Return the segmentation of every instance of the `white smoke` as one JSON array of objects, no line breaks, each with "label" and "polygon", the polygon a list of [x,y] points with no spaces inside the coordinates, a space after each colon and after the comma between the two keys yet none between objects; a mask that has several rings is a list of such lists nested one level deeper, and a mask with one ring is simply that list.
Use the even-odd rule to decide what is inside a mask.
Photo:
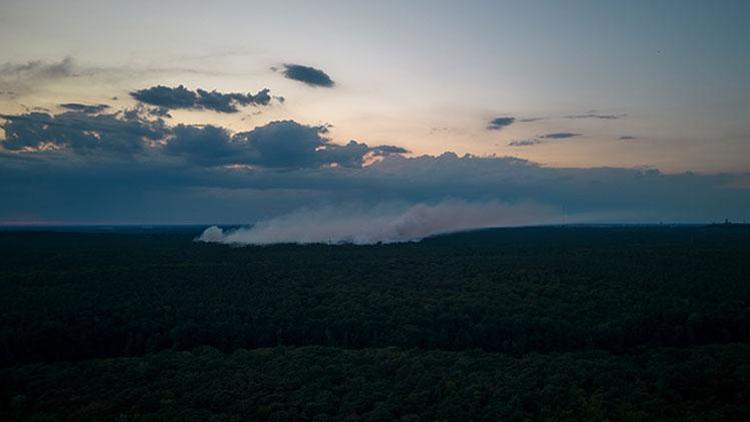
[{"label": "white smoke", "polygon": [[406,207],[383,205],[368,208],[358,207],[325,207],[314,209],[301,209],[294,212],[259,222],[252,227],[227,231],[215,226],[209,227],[195,240],[240,245],[262,245],[278,243],[296,243],[300,244],[323,243],[329,244],[350,243],[362,245],[369,244],[419,241],[429,236],[472,229],[557,223],[561,219],[558,211],[535,204],[504,204],[497,202],[472,203],[456,200],[450,200],[433,205],[419,204]]}]

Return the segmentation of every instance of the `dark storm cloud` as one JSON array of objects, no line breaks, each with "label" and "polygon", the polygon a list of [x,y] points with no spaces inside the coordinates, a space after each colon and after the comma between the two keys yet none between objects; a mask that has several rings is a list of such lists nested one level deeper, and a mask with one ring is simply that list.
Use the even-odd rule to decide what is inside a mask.
[{"label": "dark storm cloud", "polygon": [[487,127],[488,130],[499,130],[510,125],[514,123],[516,119],[514,117],[510,117],[504,116],[506,117],[499,117],[492,119],[489,123]]},{"label": "dark storm cloud", "polygon": [[543,143],[545,141],[542,141],[538,139],[532,138],[533,139],[514,140],[508,143],[508,146],[519,147],[527,146],[531,146]]},{"label": "dark storm cloud", "polygon": [[304,83],[310,86],[321,87],[333,87],[335,83],[324,71],[308,66],[296,64],[284,64],[281,72],[286,78]]},{"label": "dark storm cloud", "polygon": [[563,116],[567,119],[592,119],[613,120],[620,119],[628,116],[626,113],[618,114],[604,114],[593,111],[585,113],[569,115]]},{"label": "dark storm cloud", "polygon": [[538,136],[540,137],[538,138],[545,139],[557,139],[555,140],[563,139],[567,139],[581,136],[581,134],[569,132],[553,132],[555,133],[550,133]]},{"label": "dark storm cloud", "polygon": [[77,103],[64,103],[59,106],[68,110],[81,112],[88,114],[94,114],[99,113],[109,108],[109,106],[104,104],[89,105]]},{"label": "dark storm cloud", "polygon": [[272,99],[268,89],[264,89],[255,94],[229,93],[221,93],[217,91],[207,91],[199,88],[195,91],[190,90],[182,85],[175,87],[170,87],[160,85],[136,91],[129,93],[133,98],[143,103],[170,109],[202,109],[225,113],[234,113],[239,111],[237,107],[252,105],[268,105]]}]

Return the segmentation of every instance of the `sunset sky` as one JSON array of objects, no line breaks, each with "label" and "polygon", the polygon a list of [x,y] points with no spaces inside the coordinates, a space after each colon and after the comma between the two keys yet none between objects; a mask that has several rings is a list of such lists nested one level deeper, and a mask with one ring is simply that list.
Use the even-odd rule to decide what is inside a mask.
[{"label": "sunset sky", "polygon": [[4,0],[0,10],[0,223],[248,223],[299,209],[331,206],[364,207],[373,204],[401,207],[455,200],[473,204],[490,202],[548,210],[523,223],[550,223],[569,213],[577,221],[688,222],[750,218],[750,1],[516,1],[454,2],[429,1],[181,2],[26,1]]}]

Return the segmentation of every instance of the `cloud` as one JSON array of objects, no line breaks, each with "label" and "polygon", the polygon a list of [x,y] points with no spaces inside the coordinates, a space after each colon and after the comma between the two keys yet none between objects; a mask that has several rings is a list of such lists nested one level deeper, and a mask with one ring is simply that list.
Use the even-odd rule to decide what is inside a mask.
[{"label": "cloud", "polygon": [[534,138],[529,139],[515,140],[514,140],[508,143],[509,146],[517,147],[530,146],[536,145],[544,143],[544,141]]},{"label": "cloud", "polygon": [[[617,168],[558,168],[542,166],[519,158],[460,156],[450,153],[434,156],[405,157],[401,155],[389,155],[367,166],[355,167],[251,167],[226,165],[226,151],[233,152],[232,141],[220,134],[212,134],[222,141],[212,148],[213,154],[194,152],[195,146],[185,148],[191,159],[160,147],[143,146],[141,151],[121,159],[104,148],[77,155],[58,150],[24,152],[0,150],[0,197],[15,199],[0,202],[0,220],[25,213],[46,220],[88,223],[97,222],[146,223],[203,223],[207,222],[250,223],[271,220],[299,209],[346,208],[355,203],[365,210],[387,204],[401,204],[400,211],[419,204],[433,206],[449,199],[473,204],[498,203],[509,206],[532,203],[553,210],[565,210],[567,222],[688,222],[741,220],[750,206],[747,190],[736,188],[749,175],[735,174],[663,174],[653,170]],[[529,224],[548,222],[546,218],[530,219]]]},{"label": "cloud", "polygon": [[405,154],[410,152],[410,151],[402,147],[395,146],[391,145],[383,145],[371,148],[372,152],[379,156],[385,156],[393,154]]},{"label": "cloud", "polygon": [[270,89],[263,89],[253,95],[249,93],[247,94],[233,93],[225,94],[214,91],[209,92],[201,89],[197,89],[198,99],[196,104],[200,107],[221,112],[229,113],[238,112],[237,106],[258,105],[268,105],[271,100]]},{"label": "cloud", "polygon": [[345,145],[335,144],[324,136],[328,131],[328,125],[311,126],[300,124],[291,120],[269,122],[267,125],[257,127],[251,131],[237,133],[232,137],[233,145],[240,145],[244,164],[281,168],[317,168],[328,165],[350,168],[357,168],[362,166],[367,156],[371,154],[375,156],[386,156],[407,153],[406,149],[389,145],[370,147],[366,144],[351,140]]},{"label": "cloud", "polygon": [[325,161],[323,157],[328,141],[321,134],[326,132],[321,126],[306,126],[290,120],[275,121],[247,132],[242,132],[235,135],[235,141],[244,146],[251,164],[258,164],[270,167],[319,167]]},{"label": "cloud", "polygon": [[354,206],[340,207],[303,208],[287,214],[257,222],[253,227],[226,231],[214,226],[207,229],[195,240],[240,245],[262,245],[278,243],[298,243],[302,244],[321,243],[333,244],[350,243],[361,245],[369,244],[409,242],[418,241],[430,236],[478,228],[515,226],[555,221],[559,212],[538,205],[530,204],[509,205],[493,201],[485,202],[468,202],[460,200],[447,200],[434,204],[418,204],[406,206],[395,204],[380,204],[375,207]]},{"label": "cloud", "polygon": [[8,62],[0,66],[0,77],[6,78],[27,79],[32,79],[36,80],[45,79],[57,79],[76,76],[79,76],[74,70],[74,63],[72,58],[68,56],[57,62],[49,62],[41,60],[29,61],[25,63],[12,63]]},{"label": "cloud", "polygon": [[324,71],[308,66],[296,64],[284,64],[281,73],[288,79],[289,79],[301,82],[310,86],[319,87],[333,87],[335,83]]},{"label": "cloud", "polygon": [[[520,204],[535,204],[545,210],[565,210],[568,222],[687,222],[741,220],[750,208],[746,187],[747,174],[663,174],[655,170],[620,168],[555,168],[512,157],[482,157],[445,153],[440,155],[406,156],[407,151],[396,145],[371,145],[358,141],[337,144],[330,139],[325,126],[307,125],[289,120],[277,121],[239,133],[214,125],[170,125],[150,112],[150,106],[118,111],[104,110],[94,114],[71,110],[60,113],[38,112],[0,116],[4,137],[0,142],[0,197],[13,199],[0,202],[0,221],[19,215],[31,215],[40,220],[88,223],[104,222],[137,223],[272,222],[268,227],[280,228],[277,218],[302,209],[332,217],[332,223],[316,220],[321,227],[335,226],[335,217],[362,227],[362,232],[337,233],[337,239],[410,239],[450,230],[473,227],[477,220],[487,224],[515,224],[510,211]],[[481,215],[468,210],[484,209],[490,203],[503,219],[489,221],[478,218],[460,220],[459,215]],[[338,216],[321,211],[329,208],[354,209],[367,218],[355,219],[353,211]],[[396,223],[425,214],[427,223],[405,226]],[[530,213],[529,223],[547,223],[549,215]],[[449,226],[439,222],[452,212],[461,223]],[[389,229],[375,231],[365,220],[376,219]],[[300,239],[309,228],[293,229]],[[451,200],[464,205],[446,206]],[[429,227],[413,232],[412,227]]]},{"label": "cloud", "polygon": [[516,119],[513,117],[509,117],[496,117],[490,121],[487,127],[488,130],[499,130],[510,125],[515,122]]},{"label": "cloud", "polygon": [[163,152],[167,155],[184,157],[188,162],[205,166],[220,166],[243,160],[241,147],[233,143],[229,132],[223,128],[211,125],[197,126],[179,124],[173,129],[171,138],[163,148]]},{"label": "cloud", "polygon": [[[169,112],[169,110],[167,107],[159,106],[157,107],[153,107],[148,109],[147,111],[149,115],[158,117],[167,118],[172,118],[172,116]],[[116,100],[116,96],[114,99]]]},{"label": "cloud", "polygon": [[345,145],[334,144],[322,136],[325,131],[325,126],[306,126],[290,120],[272,122],[249,131],[231,135],[225,129],[209,125],[203,127],[179,125],[175,128],[173,137],[166,145],[164,150],[167,154],[180,155],[192,162],[207,165],[244,165],[277,168],[317,168],[327,164],[334,164],[345,167],[358,167],[362,165],[364,158],[371,149],[365,144],[352,141]]},{"label": "cloud", "polygon": [[[208,68],[176,66],[160,67],[145,66],[136,64],[103,66],[92,63],[81,63],[73,57],[67,56],[59,60],[50,59],[0,63],[0,96],[8,96],[12,93],[11,99],[24,97],[44,89],[51,84],[62,83],[68,85],[72,84],[85,89],[89,84],[102,85],[114,85],[131,84],[133,80],[161,78],[173,79],[187,73],[198,75],[223,76],[239,76]],[[221,99],[218,106],[225,104],[226,100]],[[237,94],[247,98],[248,94]],[[266,97],[262,94],[260,98]]]},{"label": "cloud", "polygon": [[518,122],[528,123],[529,122],[533,122],[545,120],[547,119],[544,117],[533,117],[531,118],[526,118],[518,119]]},{"label": "cloud", "polygon": [[137,100],[147,104],[176,109],[185,108],[197,108],[196,104],[198,97],[197,93],[188,89],[182,85],[174,88],[160,85],[132,92],[129,94]]},{"label": "cloud", "polygon": [[159,85],[152,87],[131,92],[132,97],[140,102],[168,109],[187,109],[210,110],[223,113],[234,113],[239,111],[238,107],[252,105],[268,105],[272,99],[268,89],[263,89],[256,94],[228,93],[221,93],[217,91],[207,91],[199,88],[195,91],[190,90],[182,85],[171,87]]},{"label": "cloud", "polygon": [[92,114],[88,106],[71,102],[67,108],[77,109],[56,115],[37,112],[18,115],[0,115],[5,121],[0,126],[6,133],[5,139],[0,143],[6,150],[26,152],[58,150],[84,156],[96,150],[102,153],[138,153],[152,157],[179,158],[191,164],[209,167],[234,165],[273,168],[318,168],[328,166],[351,168],[361,167],[369,157],[383,157],[407,153],[406,149],[391,145],[371,146],[352,140],[343,145],[334,143],[326,136],[328,125],[308,126],[291,120],[275,121],[246,132],[232,133],[224,128],[211,125],[186,125],[168,126],[161,118],[161,110],[144,107],[108,114],[104,113]]},{"label": "cloud", "polygon": [[81,112],[87,114],[96,114],[101,112],[109,108],[109,106],[105,104],[88,105],[84,104],[76,103],[64,103],[59,106],[68,110]]},{"label": "cloud", "polygon": [[637,137],[633,136],[621,136],[617,138],[619,139],[617,140],[634,140],[638,139]]},{"label": "cloud", "polygon": [[15,100],[37,90],[42,89],[47,85],[74,78],[87,77],[95,74],[96,69],[85,69],[77,65],[72,58],[68,56],[58,61],[36,60],[19,63],[15,62],[7,62],[0,65],[0,97],[4,96],[10,99]]},{"label": "cloud", "polygon": [[146,142],[160,140],[167,135],[168,129],[161,120],[151,121],[143,119],[137,110],[133,110],[111,114],[91,114],[85,111],[70,111],[55,115],[39,112],[35,112],[18,115],[0,115],[5,121],[0,127],[5,131],[5,138],[1,144],[5,149],[12,151],[28,151],[69,150],[77,154],[85,155],[96,152],[119,153],[131,154],[142,150]]},{"label": "cloud", "polygon": [[567,132],[553,132],[555,133],[550,133],[538,136],[540,137],[538,138],[547,139],[557,139],[555,140],[563,139],[567,139],[581,136],[581,135],[577,133]]},{"label": "cloud", "polygon": [[540,135],[536,138],[522,139],[510,141],[507,146],[518,147],[524,147],[537,145],[545,143],[545,140],[554,140],[567,139],[575,137],[582,136],[578,133],[566,132],[556,132]]},{"label": "cloud", "polygon": [[599,113],[595,111],[591,111],[586,113],[569,115],[563,116],[567,119],[594,119],[613,120],[622,118],[627,117],[627,113],[617,114],[605,114]]}]

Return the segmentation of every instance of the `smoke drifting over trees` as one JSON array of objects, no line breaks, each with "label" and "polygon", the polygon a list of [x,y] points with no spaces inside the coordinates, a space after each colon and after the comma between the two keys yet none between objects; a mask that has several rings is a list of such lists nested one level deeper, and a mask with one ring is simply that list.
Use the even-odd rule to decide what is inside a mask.
[{"label": "smoke drifting over trees", "polygon": [[297,243],[301,244],[320,243],[336,244],[341,243],[366,244],[409,242],[416,241],[433,235],[488,227],[511,226],[554,222],[558,214],[553,209],[533,204],[508,205],[497,202],[474,203],[456,200],[440,202],[434,205],[419,204],[406,207],[382,204],[370,209],[351,207],[338,208],[330,206],[315,209],[305,208],[277,217],[261,221],[252,227],[225,231],[215,225],[205,230],[197,240],[231,244],[252,244]]}]

